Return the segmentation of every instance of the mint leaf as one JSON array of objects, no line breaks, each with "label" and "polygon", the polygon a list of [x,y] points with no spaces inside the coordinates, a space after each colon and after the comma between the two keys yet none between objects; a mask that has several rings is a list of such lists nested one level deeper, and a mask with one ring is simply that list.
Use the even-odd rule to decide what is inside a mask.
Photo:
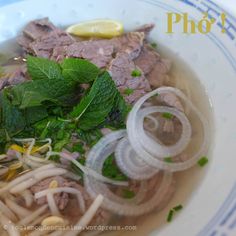
[{"label": "mint leaf", "polygon": [[11,102],[8,97],[7,92],[8,91],[4,90],[0,93],[0,119],[1,117],[0,124],[0,128],[1,130],[5,130],[6,134],[10,136],[10,137],[16,134],[25,128],[26,124],[26,122],[23,115],[23,112],[18,109],[17,107],[13,106]]},{"label": "mint leaf", "polygon": [[87,83],[95,80],[99,74],[100,72],[99,68],[95,65],[88,61],[83,59],[67,58],[66,60],[65,58],[61,65],[63,70],[63,72],[62,72],[65,79],[70,79],[80,83]]},{"label": "mint leaf", "polygon": [[24,113],[27,125],[30,125],[35,123],[46,118],[48,116],[47,109],[45,107],[41,106],[37,107],[34,107],[26,108]]},{"label": "mint leaf", "polygon": [[120,93],[118,93],[115,99],[115,102],[113,107],[109,115],[104,123],[104,126],[110,128],[121,129],[125,128],[125,121],[127,116],[129,112],[131,107],[125,101],[123,97]]},{"label": "mint leaf", "polygon": [[80,129],[87,130],[91,129],[95,127],[104,122],[106,118],[109,114],[113,107],[115,102],[115,99],[118,93],[118,91],[115,85],[108,72],[106,72],[99,76],[94,82],[89,92],[73,110],[70,114],[72,118],[78,119],[78,125]]},{"label": "mint leaf", "polygon": [[12,88],[13,104],[19,106],[21,110],[28,107],[39,106],[45,101],[49,101],[58,104],[64,104],[67,102],[65,98],[67,97],[72,97],[76,95],[77,87],[73,82],[62,79],[42,79],[40,80],[30,81],[17,85]]},{"label": "mint leaf", "polygon": [[32,79],[32,80],[51,79],[62,79],[62,74],[60,65],[53,61],[43,58],[28,56],[27,59],[27,68],[28,72]]}]

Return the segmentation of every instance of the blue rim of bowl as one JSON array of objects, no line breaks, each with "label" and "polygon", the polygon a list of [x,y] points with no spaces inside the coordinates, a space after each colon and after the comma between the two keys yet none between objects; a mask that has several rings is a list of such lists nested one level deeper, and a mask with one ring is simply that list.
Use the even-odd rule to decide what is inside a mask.
[{"label": "blue rim of bowl", "polygon": [[[215,215],[210,221],[196,236],[226,236],[236,231],[236,182],[230,193],[224,202]],[[184,3],[191,7],[192,7],[201,12],[208,12],[209,18],[215,18],[219,16],[223,12],[227,13],[227,23],[226,34],[229,39],[233,41],[236,37],[236,18],[230,14],[221,7],[211,0],[175,0]],[[212,33],[210,33],[205,36],[209,37],[225,56],[235,71],[236,71],[236,61],[234,57],[231,53],[217,37]],[[169,5],[158,0],[138,0],[155,6],[157,6],[168,11],[181,12],[179,10]],[[24,0],[0,0],[0,7],[12,4],[17,2],[26,1]],[[222,25],[218,21],[217,26],[222,29]],[[197,20],[195,19],[192,17],[193,20]]]}]

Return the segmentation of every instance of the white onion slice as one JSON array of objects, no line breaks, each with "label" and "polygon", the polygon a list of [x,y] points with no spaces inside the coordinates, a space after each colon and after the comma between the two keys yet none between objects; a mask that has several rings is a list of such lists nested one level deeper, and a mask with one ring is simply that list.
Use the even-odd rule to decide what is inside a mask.
[{"label": "white onion slice", "polygon": [[[186,96],[179,90],[175,88],[169,87],[161,87],[147,94],[142,97],[136,102],[128,116],[127,125],[127,131],[129,140],[136,153],[138,153],[140,157],[147,164],[151,166],[166,170],[173,171],[179,171],[187,169],[195,165],[198,160],[201,156],[205,155],[209,145],[209,129],[208,124],[205,118]],[[148,138],[143,136],[140,137],[140,133],[138,133],[139,127],[137,127],[137,124],[139,117],[141,107],[146,100],[155,95],[160,94],[164,94],[166,93],[173,93],[182,99],[191,109],[199,119],[202,125],[203,133],[203,139],[202,144],[197,153],[194,154],[192,158],[189,159],[184,162],[178,163],[168,163],[159,158],[153,157],[153,153],[148,152],[154,149],[149,146],[150,143]],[[140,143],[140,140],[144,140],[142,139],[148,140],[148,142]],[[152,146],[154,145],[154,141],[152,141]],[[160,155],[162,159],[163,155]],[[140,122],[138,125],[141,125]],[[156,155],[159,155],[157,152]]]},{"label": "white onion slice", "polygon": [[132,179],[139,180],[149,179],[150,178],[156,174],[159,170],[159,169],[153,167],[148,165],[144,162],[142,160],[135,152],[130,145],[128,140],[125,136],[118,144],[115,150],[115,154],[116,162],[118,166],[125,175]]},{"label": "white onion slice", "polygon": [[[157,107],[151,106],[153,107],[148,107],[140,110],[137,116],[137,125],[136,129],[139,136],[139,143],[143,144],[143,148],[144,148],[155,157],[162,158],[164,158],[170,156],[175,156],[182,152],[187,146],[189,144],[191,136],[191,125],[184,113],[175,108],[168,107],[164,106],[155,106]],[[165,145],[160,144],[160,141],[158,142],[155,141],[146,134],[144,129],[143,126],[145,116],[147,116],[153,113],[165,113],[163,112],[167,112],[173,115],[178,118],[182,125],[182,131],[181,136],[177,143],[172,145],[165,146]]]},{"label": "white onion slice", "polygon": [[[95,198],[99,193],[103,193],[104,199],[103,207],[117,214],[124,215],[136,216],[144,214],[152,210],[159,205],[160,202],[162,201],[170,186],[172,181],[172,173],[164,173],[162,181],[160,186],[149,200],[144,203],[138,204],[134,202],[131,202],[131,199],[125,199],[116,195],[104,184],[97,181],[93,178],[86,175],[84,181],[86,189],[91,197]],[[90,151],[86,160],[86,166],[93,169],[99,173],[102,173],[103,164],[109,154],[113,153],[118,141],[126,135],[126,131],[120,130],[109,134],[103,137]]]}]

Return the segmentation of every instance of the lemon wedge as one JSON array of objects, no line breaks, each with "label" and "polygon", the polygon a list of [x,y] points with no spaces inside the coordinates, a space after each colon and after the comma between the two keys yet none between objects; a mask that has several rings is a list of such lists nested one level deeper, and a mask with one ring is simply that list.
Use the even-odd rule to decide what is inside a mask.
[{"label": "lemon wedge", "polygon": [[123,25],[121,22],[113,20],[105,19],[97,19],[99,20],[88,21],[79,23],[68,27],[66,31],[71,34],[78,36],[85,37],[95,37],[110,38],[121,35],[124,31]]}]

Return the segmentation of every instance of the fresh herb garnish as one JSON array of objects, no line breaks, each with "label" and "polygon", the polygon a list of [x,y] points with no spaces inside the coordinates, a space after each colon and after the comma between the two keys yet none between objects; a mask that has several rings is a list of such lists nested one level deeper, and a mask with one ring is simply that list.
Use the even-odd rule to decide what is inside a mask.
[{"label": "fresh herb garnish", "polygon": [[132,77],[140,77],[142,74],[140,70],[136,69],[132,71],[131,74]]},{"label": "fresh herb garnish", "polygon": [[171,222],[173,218],[174,212],[175,211],[171,209],[168,214],[167,218],[167,222]]},{"label": "fresh herb garnish", "polygon": [[35,57],[31,56],[27,56],[27,70],[32,79],[32,80],[49,79],[63,79],[62,76],[62,71],[60,65],[53,61],[43,58]]},{"label": "fresh herb garnish", "polygon": [[104,163],[102,172],[103,176],[116,180],[125,181],[128,179],[119,169],[115,163],[114,155],[110,155],[105,161]]},{"label": "fresh herb garnish", "polygon": [[207,157],[205,156],[202,157],[202,158],[198,160],[198,165],[201,167],[205,166],[209,161]]},{"label": "fresh herb garnish", "polygon": [[135,192],[127,189],[123,189],[123,196],[124,198],[129,199],[133,198],[135,196]]},{"label": "fresh herb garnish", "polygon": [[153,48],[156,49],[157,47],[157,43],[153,42],[149,45]]},{"label": "fresh herb garnish", "polygon": [[[47,59],[27,56],[27,67],[29,75],[32,79],[17,85],[3,89],[0,93],[0,142],[5,145],[12,137],[33,137],[41,139],[48,137],[52,138],[53,142],[53,147],[56,151],[60,151],[64,147],[69,145],[72,133],[77,133],[80,140],[89,146],[94,145],[102,136],[100,128],[108,126],[115,128],[125,127],[125,119],[129,111],[129,107],[117,89],[113,81],[108,72],[101,71],[93,64],[85,60],[72,58],[66,59],[60,64]],[[88,89],[82,89],[80,86],[83,83],[89,83]],[[85,152],[78,146],[73,148],[76,149],[81,153]]]},{"label": "fresh herb garnish", "polygon": [[85,152],[85,150],[83,144],[80,142],[75,144],[72,146],[72,152],[79,152],[80,154],[84,154]]},{"label": "fresh herb garnish", "polygon": [[183,206],[182,205],[178,205],[173,208],[173,209],[175,212],[179,211],[183,209]]},{"label": "fresh herb garnish", "polygon": [[94,128],[103,123],[109,115],[113,108],[117,105],[117,100],[120,95],[116,87],[114,82],[111,78],[107,71],[105,73],[99,76],[94,82],[89,92],[73,110],[70,114],[72,118],[76,120],[80,129],[85,130],[89,130]]},{"label": "fresh herb garnish", "polygon": [[167,222],[171,222],[175,213],[183,209],[183,207],[180,203],[180,205],[178,205],[172,208],[169,212],[167,218]]},{"label": "fresh herb garnish", "polygon": [[168,163],[172,163],[173,161],[172,157],[166,157],[165,156],[164,161]]},{"label": "fresh herb garnish", "polygon": [[124,91],[124,94],[128,96],[134,93],[134,89],[128,88],[127,87]]},{"label": "fresh herb garnish", "polygon": [[103,135],[102,134],[100,130],[98,129],[94,129],[86,131],[79,129],[76,130],[76,131],[80,140],[87,144],[87,145],[91,147],[92,146],[98,142]]},{"label": "fresh herb garnish", "polygon": [[65,58],[61,65],[63,70],[63,77],[66,79],[73,80],[82,83],[87,83],[95,80],[99,74],[100,72],[99,68],[97,66],[86,60],[82,59],[67,58],[66,60]]},{"label": "fresh herb garnish", "polygon": [[163,114],[162,112],[162,117],[168,119],[172,119],[173,117],[173,115],[171,113],[165,112]]}]

